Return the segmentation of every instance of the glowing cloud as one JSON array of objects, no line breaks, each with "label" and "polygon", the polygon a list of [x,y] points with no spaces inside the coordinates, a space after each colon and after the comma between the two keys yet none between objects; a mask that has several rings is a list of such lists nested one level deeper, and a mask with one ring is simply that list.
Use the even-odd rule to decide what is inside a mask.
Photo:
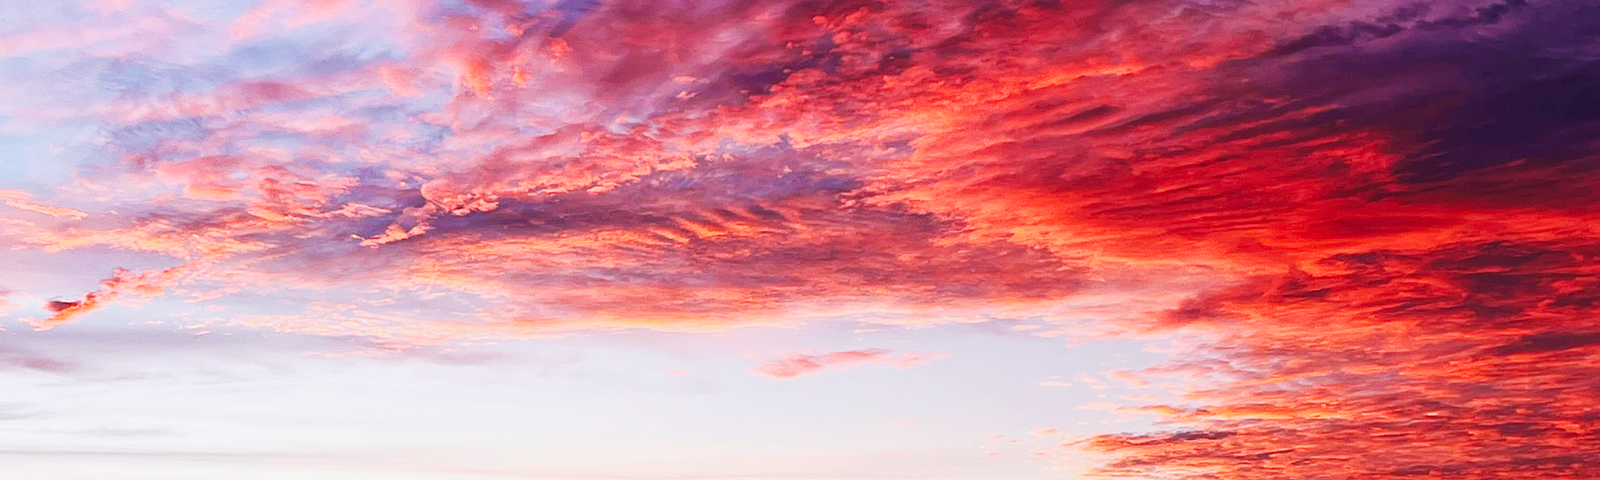
[{"label": "glowing cloud", "polygon": [[[932,0],[915,2],[809,1],[263,1],[231,6],[133,1],[61,8],[61,18],[0,33],[0,74],[17,79],[0,94],[0,148],[16,143],[21,166],[0,165],[0,246],[9,254],[93,271],[59,274],[35,265],[2,279],[32,327],[53,333],[96,326],[117,302],[160,302],[162,318],[187,329],[242,328],[286,337],[367,342],[392,351],[630,331],[719,334],[760,327],[1005,325],[1006,336],[1182,339],[1170,365],[1023,382],[1041,395],[1129,390],[1184,399],[1136,405],[1094,401],[1087,411],[1155,417],[1159,433],[1103,431],[1069,447],[1109,457],[1098,475],[1155,478],[1600,478],[1600,354],[1600,40],[1593,1],[1470,0],[1349,2]],[[832,346],[757,363],[747,373],[782,380],[873,364],[906,369],[940,355]],[[58,373],[73,367],[17,354],[0,364]],[[1062,430],[1038,429],[1033,437],[1060,440]]]}]

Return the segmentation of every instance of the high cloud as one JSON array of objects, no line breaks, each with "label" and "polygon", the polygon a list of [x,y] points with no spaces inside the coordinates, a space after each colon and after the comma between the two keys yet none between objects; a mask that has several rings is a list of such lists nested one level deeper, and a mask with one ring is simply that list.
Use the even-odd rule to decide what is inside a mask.
[{"label": "high cloud", "polygon": [[[75,166],[53,185],[0,190],[0,244],[44,256],[116,251],[145,267],[98,255],[100,287],[41,306],[40,330],[96,320],[96,308],[120,301],[188,300],[194,325],[234,325],[297,334],[361,337],[393,346],[556,336],[576,331],[630,329],[695,332],[844,320],[914,325],[1030,319],[1113,334],[1185,334],[1204,344],[1160,371],[1121,375],[1129,384],[1165,374],[1189,379],[1192,404],[1125,406],[1161,416],[1168,434],[1103,436],[1069,445],[1114,456],[1100,473],[1168,478],[1366,478],[1405,475],[1487,478],[1600,477],[1598,369],[1600,216],[1600,7],[1581,1],[1296,2],[1188,1],[686,1],[664,9],[658,1],[270,1],[222,12],[178,1],[76,9],[65,25],[2,34],[0,50],[28,61],[0,98],[0,135],[65,139],[57,153]],[[753,367],[755,373],[781,379],[862,363],[906,364],[927,358],[863,350],[796,355]]]}]

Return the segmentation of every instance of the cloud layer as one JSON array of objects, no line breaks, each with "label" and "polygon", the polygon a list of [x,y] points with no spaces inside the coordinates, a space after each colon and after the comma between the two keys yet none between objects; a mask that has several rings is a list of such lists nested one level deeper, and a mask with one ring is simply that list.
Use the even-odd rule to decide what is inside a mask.
[{"label": "cloud layer", "polygon": [[[398,348],[463,341],[544,338],[577,331],[631,329],[695,332],[842,320],[911,325],[1027,320],[1100,332],[1190,335],[1201,344],[1156,374],[1184,377],[1188,404],[1127,406],[1160,415],[1169,434],[1107,435],[1067,445],[1113,455],[1101,473],[1161,478],[1596,477],[1600,424],[1598,296],[1600,164],[1600,8],[1578,1],[1303,2],[1165,1],[672,2],[468,0],[267,2],[221,10],[176,2],[123,2],[60,8],[55,17],[0,33],[1,70],[23,80],[0,96],[0,135],[55,142],[27,163],[68,162],[72,171],[0,193],[0,242],[37,255],[98,255],[100,284],[39,306],[35,329],[91,322],[106,304],[161,301],[185,305],[191,327],[242,326],[295,334],[359,337]],[[799,355],[752,368],[758,374],[784,379],[850,363],[908,360],[878,349]]]}]

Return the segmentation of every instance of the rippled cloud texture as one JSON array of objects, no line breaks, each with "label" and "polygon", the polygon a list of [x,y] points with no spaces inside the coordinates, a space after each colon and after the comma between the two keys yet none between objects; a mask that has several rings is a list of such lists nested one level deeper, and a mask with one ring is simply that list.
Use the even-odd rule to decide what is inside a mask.
[{"label": "rippled cloud texture", "polygon": [[[8,180],[0,194],[0,240],[12,256],[70,256],[103,281],[88,285],[7,279],[0,302],[12,325],[56,333],[100,320],[110,305],[168,304],[189,329],[236,328],[364,341],[394,350],[632,330],[714,335],[743,328],[850,323],[884,326],[1027,323],[1018,334],[1188,338],[1172,361],[1121,380],[1176,393],[1173,402],[1126,402],[1104,408],[1157,419],[1157,430],[1058,439],[1045,452],[1104,458],[1091,474],[1159,478],[1600,478],[1600,210],[1600,6],[1579,0],[1307,1],[992,1],[270,0],[255,2],[28,2],[0,7],[0,134]],[[783,380],[845,369],[922,368],[944,362],[940,346],[777,353],[745,361],[751,374]],[[36,369],[69,368],[16,354],[5,361]]]}]

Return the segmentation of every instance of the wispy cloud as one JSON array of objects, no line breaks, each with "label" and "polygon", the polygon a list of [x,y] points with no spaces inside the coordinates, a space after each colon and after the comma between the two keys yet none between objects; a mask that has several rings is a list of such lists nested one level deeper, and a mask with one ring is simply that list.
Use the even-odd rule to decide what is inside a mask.
[{"label": "wispy cloud", "polygon": [[904,369],[927,363],[948,355],[907,352],[897,354],[889,349],[863,349],[818,353],[796,353],[750,367],[750,372],[757,375],[775,379],[785,379],[816,374],[830,370],[842,370],[865,364],[880,364]]}]

